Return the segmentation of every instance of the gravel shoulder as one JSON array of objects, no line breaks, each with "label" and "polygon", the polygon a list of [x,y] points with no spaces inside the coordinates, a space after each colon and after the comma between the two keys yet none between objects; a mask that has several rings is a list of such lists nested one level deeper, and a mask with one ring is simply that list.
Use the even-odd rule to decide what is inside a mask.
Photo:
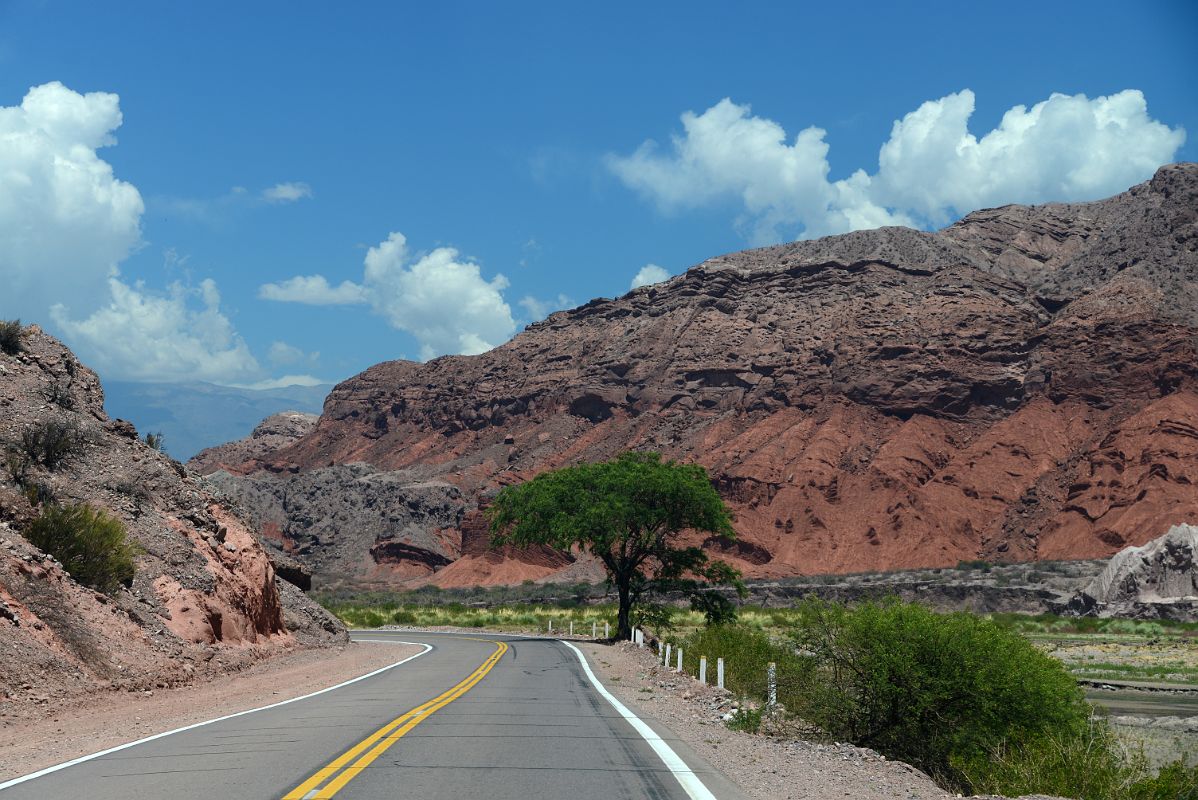
[{"label": "gravel shoulder", "polygon": [[790,738],[749,734],[728,729],[720,717],[730,709],[731,695],[661,667],[649,650],[622,643],[614,645],[579,643],[599,677],[611,692],[631,707],[667,727],[711,765],[722,772],[747,795],[758,800],[842,800],[847,797],[912,800],[938,800],[954,797],[935,785],[927,776],[905,763],[889,761],[873,751],[841,743],[820,743]]},{"label": "gravel shoulder", "polygon": [[0,780],[15,777],[58,763],[161,732],[311,693],[391,664],[420,650],[418,646],[387,643],[352,643],[341,648],[296,650],[255,664],[242,671],[200,684],[142,692],[105,692],[58,704],[19,708],[0,708]]}]

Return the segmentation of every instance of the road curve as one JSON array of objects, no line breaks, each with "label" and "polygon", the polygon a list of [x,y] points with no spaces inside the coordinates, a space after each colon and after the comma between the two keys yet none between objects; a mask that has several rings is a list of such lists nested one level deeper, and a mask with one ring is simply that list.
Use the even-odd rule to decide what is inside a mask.
[{"label": "road curve", "polygon": [[0,799],[71,798],[78,800],[126,800],[131,797],[182,800],[221,798],[336,798],[344,800],[403,797],[425,800],[605,800],[651,798],[655,800],[734,800],[742,795],[667,731],[649,727],[613,705],[591,681],[577,651],[560,641],[501,636],[404,632],[358,632],[354,638],[424,643],[432,649],[402,665],[322,694],[168,735],[60,769],[0,790]]}]

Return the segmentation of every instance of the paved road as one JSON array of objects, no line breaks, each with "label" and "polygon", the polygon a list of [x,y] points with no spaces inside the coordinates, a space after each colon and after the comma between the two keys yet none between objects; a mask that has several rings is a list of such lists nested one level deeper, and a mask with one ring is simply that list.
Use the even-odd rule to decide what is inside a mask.
[{"label": "paved road", "polygon": [[[337,797],[346,800],[362,798],[419,798],[423,800],[577,800],[739,798],[740,794],[665,730],[655,728],[664,741],[684,762],[671,771],[660,753],[592,686],[576,653],[560,642],[479,634],[477,638],[458,635],[406,633],[360,633],[356,637],[426,643],[433,649],[401,666],[318,696],[170,735],[53,772],[1,791],[0,800],[55,798],[86,800]],[[693,770],[694,777],[676,777],[678,767]]]}]

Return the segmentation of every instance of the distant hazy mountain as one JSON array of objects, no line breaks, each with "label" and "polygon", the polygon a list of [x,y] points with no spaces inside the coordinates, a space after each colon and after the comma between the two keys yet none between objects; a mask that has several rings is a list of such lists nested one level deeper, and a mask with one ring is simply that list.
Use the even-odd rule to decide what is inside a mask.
[{"label": "distant hazy mountain", "polygon": [[266,390],[243,389],[198,382],[190,383],[139,383],[116,381],[104,381],[105,406],[110,417],[131,420],[143,436],[147,431],[164,433],[166,451],[177,460],[185,461],[202,449],[244,437],[265,417],[286,410],[319,413],[332,384],[312,386],[292,386]]}]

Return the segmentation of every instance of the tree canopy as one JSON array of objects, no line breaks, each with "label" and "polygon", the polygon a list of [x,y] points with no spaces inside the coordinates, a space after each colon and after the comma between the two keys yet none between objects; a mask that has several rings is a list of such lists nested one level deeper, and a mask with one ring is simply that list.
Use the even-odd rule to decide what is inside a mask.
[{"label": "tree canopy", "polygon": [[524,546],[542,544],[566,551],[575,547],[591,552],[604,564],[619,596],[618,635],[626,638],[631,632],[630,616],[632,608],[649,591],[680,591],[691,597],[693,606],[705,611],[709,618],[723,619],[735,611],[727,598],[703,589],[710,584],[734,584],[740,591],[739,574],[724,562],[710,560],[700,547],[679,547],[677,539],[682,530],[697,530],[730,539],[736,538],[727,509],[701,466],[662,460],[658,453],[628,452],[611,461],[579,465],[546,472],[524,483],[504,488],[487,511],[494,544]]}]

